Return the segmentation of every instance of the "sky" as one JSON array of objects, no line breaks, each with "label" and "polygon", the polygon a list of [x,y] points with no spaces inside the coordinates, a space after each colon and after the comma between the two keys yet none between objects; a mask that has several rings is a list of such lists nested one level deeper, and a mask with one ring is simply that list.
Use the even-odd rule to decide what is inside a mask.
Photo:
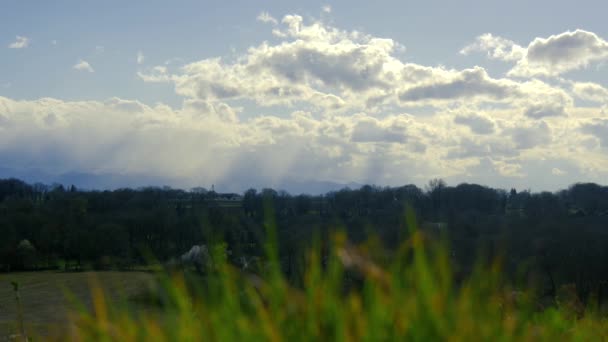
[{"label": "sky", "polygon": [[250,187],[277,187],[298,192],[313,188],[320,191],[347,184],[373,184],[392,187],[411,183],[422,186],[434,178],[443,178],[450,185],[467,182],[508,189],[558,190],[577,182],[605,183],[608,178],[608,26],[604,23],[608,5],[605,1],[373,1],[48,1],[8,0],[0,2],[0,177],[16,177],[31,181],[72,183],[90,188],[110,188],[122,186],[165,185],[184,188],[213,185],[224,191],[242,191]]}]

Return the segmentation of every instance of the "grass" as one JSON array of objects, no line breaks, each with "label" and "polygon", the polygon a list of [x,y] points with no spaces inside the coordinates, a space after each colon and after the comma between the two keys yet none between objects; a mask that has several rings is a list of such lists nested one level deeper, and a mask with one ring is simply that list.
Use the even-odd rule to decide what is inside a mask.
[{"label": "grass", "polygon": [[162,279],[163,315],[134,314],[130,310],[111,308],[101,288],[96,290],[94,314],[84,313],[74,317],[75,328],[63,340],[142,341],[380,341],[388,340],[435,341],[553,341],[557,340],[598,341],[608,339],[608,320],[589,310],[581,314],[571,311],[566,303],[541,311],[535,309],[533,293],[518,293],[517,299],[502,280],[499,263],[479,265],[469,277],[456,283],[444,244],[429,242],[420,231],[414,231],[391,261],[382,263],[372,245],[350,246],[342,234],[336,235],[325,263],[318,243],[310,252],[302,286],[291,286],[279,270],[276,245],[267,244],[268,263],[260,278],[239,272],[226,263],[219,263],[216,272],[206,277],[204,281],[189,281],[188,273],[177,273]]},{"label": "grass", "polygon": [[94,282],[100,285],[108,295],[107,300],[110,305],[124,303],[124,299],[141,292],[153,278],[151,274],[143,272],[62,272],[46,271],[42,272],[32,272],[0,274],[0,342],[7,336],[18,333],[17,306],[11,282],[18,282],[26,331],[30,335],[49,336],[59,333],[68,325],[69,319],[68,314],[75,309],[76,302],[92,310],[93,304],[90,284]]},{"label": "grass", "polygon": [[[558,340],[599,341],[608,339],[608,320],[590,309],[579,313],[565,302],[541,311],[536,308],[533,292],[514,292],[501,277],[500,263],[479,264],[467,278],[456,281],[445,244],[433,241],[420,232],[413,229],[396,254],[386,257],[385,251],[372,242],[358,246],[350,245],[343,234],[335,235],[328,250],[315,243],[308,254],[302,282],[296,285],[287,281],[279,268],[277,248],[273,231],[269,228],[269,242],[266,246],[267,261],[260,275],[245,274],[227,263],[221,250],[214,248],[215,270],[203,277],[184,272],[161,275],[155,290],[136,297],[148,304],[148,310],[138,310],[124,301],[118,302],[109,278],[114,278],[118,288],[130,287],[135,294],[138,287],[129,278],[132,274],[108,273],[91,282],[85,274],[65,274],[72,278],[72,286],[77,295],[90,300],[92,311],[84,309],[69,315],[70,327],[58,335],[48,335],[60,341],[381,341],[387,340],[436,341],[553,341]],[[50,322],[55,315],[43,309],[39,318],[34,315],[37,300],[46,301],[59,294],[42,291],[35,274],[22,274],[21,278],[26,319],[32,323]],[[84,284],[91,284],[92,296],[88,295]],[[11,297],[8,293],[3,293],[0,298]],[[409,227],[415,226],[411,219]]]}]

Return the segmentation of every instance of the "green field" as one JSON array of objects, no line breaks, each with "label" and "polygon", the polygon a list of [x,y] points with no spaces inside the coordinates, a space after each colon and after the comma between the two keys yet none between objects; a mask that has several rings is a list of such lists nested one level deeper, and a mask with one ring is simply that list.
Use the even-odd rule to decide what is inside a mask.
[{"label": "green field", "polygon": [[15,296],[11,282],[18,281],[26,330],[29,335],[49,336],[68,325],[68,312],[80,304],[89,309],[92,307],[91,285],[99,284],[107,295],[109,304],[124,303],[124,298],[130,298],[144,290],[154,277],[152,273],[140,272],[118,272],[114,271],[102,272],[72,272],[33,272],[0,274],[0,341],[17,332],[17,318],[18,314]]}]

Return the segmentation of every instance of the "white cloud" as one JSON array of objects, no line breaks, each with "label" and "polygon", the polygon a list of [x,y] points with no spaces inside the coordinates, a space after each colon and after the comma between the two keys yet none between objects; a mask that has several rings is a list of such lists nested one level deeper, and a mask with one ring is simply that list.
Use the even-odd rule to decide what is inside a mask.
[{"label": "white cloud", "polygon": [[468,55],[473,52],[486,52],[489,58],[507,61],[517,61],[524,57],[526,52],[526,49],[518,45],[512,41],[501,37],[493,36],[490,32],[477,37],[475,42],[463,48],[460,53],[464,55]]},{"label": "white cloud", "polygon": [[440,108],[445,106],[493,102],[517,107],[523,104],[527,106],[546,106],[545,102],[556,101],[566,108],[571,102],[569,95],[563,90],[537,80],[522,82],[504,78],[492,78],[481,66],[463,70],[455,70],[403,62],[396,56],[401,45],[391,39],[375,37],[356,31],[344,31],[319,21],[306,22],[300,15],[286,15],[272,33],[282,41],[273,44],[266,42],[250,47],[245,54],[229,60],[218,57],[205,59],[185,65],[176,73],[151,69],[138,73],[142,80],[150,82],[173,82],[178,94],[190,98],[227,101],[242,100],[251,100],[259,106],[304,106],[309,109],[322,109],[328,114],[364,111],[372,113],[380,113],[394,107],[431,106]]},{"label": "white cloud", "polygon": [[266,43],[250,48],[246,55],[239,57],[235,63],[227,63],[220,58],[211,58],[192,63],[183,67],[181,73],[160,78],[154,72],[141,74],[142,79],[149,81],[170,81],[175,83],[178,93],[188,97],[206,99],[251,99],[260,105],[293,104],[304,101],[314,105],[326,106],[330,109],[336,109],[346,103],[356,106],[363,107],[369,98],[381,96],[386,96],[400,77],[402,64],[390,55],[396,44],[391,40],[374,38],[338,30],[316,22],[311,25],[302,25],[302,18],[297,16],[287,16],[283,19],[284,27],[278,31],[288,40],[281,44],[273,45]]},{"label": "white cloud", "polygon": [[73,68],[79,71],[85,71],[93,73],[94,71],[94,70],[90,64],[86,61],[81,59],[73,66]]},{"label": "white cloud", "polygon": [[142,64],[144,62],[145,58],[145,57],[141,51],[138,51],[136,59],[137,64]]},{"label": "white cloud", "polygon": [[28,37],[22,36],[16,36],[16,40],[8,45],[9,48],[15,49],[19,49],[28,47],[30,40]]},{"label": "white cloud", "polygon": [[608,89],[596,83],[586,82],[577,82],[573,84],[572,89],[575,95],[579,98],[585,100],[597,102],[602,103],[608,102]]},{"label": "white cloud", "polygon": [[[257,19],[277,25],[268,30],[273,39],[252,46],[239,56],[206,58],[186,64],[178,59],[156,66],[141,66],[137,75],[145,82],[163,82],[172,85],[183,101],[181,107],[173,108],[160,104],[150,106],[137,101],[112,98],[105,101],[72,102],[46,98],[33,101],[17,101],[0,97],[0,160],[8,160],[17,167],[34,167],[53,172],[75,171],[144,174],[180,180],[179,186],[231,182],[237,187],[279,184],[286,179],[370,182],[381,184],[425,183],[429,178],[442,177],[455,181],[473,180],[494,185],[511,184],[525,176],[543,181],[547,178],[562,182],[605,178],[608,174],[608,132],[601,106],[593,104],[579,108],[572,97],[605,104],[604,85],[561,80],[517,79],[492,75],[485,68],[452,69],[406,62],[399,57],[400,44],[392,39],[337,28],[318,20],[306,20],[298,15],[287,15],[279,22],[266,13]],[[486,50],[490,58],[519,63],[530,58],[530,49],[500,37],[483,35],[472,45],[463,49],[463,54]],[[94,71],[88,63],[81,60],[74,68]],[[561,177],[546,177],[554,168],[565,171]],[[553,64],[565,65],[562,58]]]},{"label": "white cloud", "polygon": [[[249,186],[276,185],[288,179],[325,180],[345,183],[371,181],[382,184],[423,183],[434,176],[464,180],[468,177],[488,176],[488,170],[479,165],[484,162],[495,174],[489,180],[494,184],[536,172],[529,168],[529,160],[556,158],[559,162],[584,166],[595,147],[583,147],[579,141],[588,137],[599,138],[606,147],[606,123],[594,119],[583,121],[579,136],[571,123],[564,125],[536,119],[528,119],[515,109],[491,110],[483,114],[418,116],[399,114],[376,117],[363,113],[329,116],[307,111],[284,112],[279,116],[261,114],[258,108],[241,108],[217,100],[185,99],[181,108],[173,109],[161,104],[150,106],[137,101],[112,98],[102,102],[92,101],[71,102],[45,98],[34,101],[17,101],[0,97],[0,157],[16,168],[35,168],[58,174],[75,171],[90,173],[133,174],[177,180],[175,185],[182,186],[231,182],[237,191]],[[608,155],[595,155],[593,168],[598,177],[608,176]],[[574,181],[581,173],[569,172],[562,179]],[[576,146],[578,150],[569,152],[568,146]],[[456,127],[466,125],[470,130]]]},{"label": "white cloud", "polygon": [[324,5],[323,7],[322,5],[322,9],[321,7],[323,13],[331,13],[332,11],[332,7],[329,5]]},{"label": "white cloud", "polygon": [[488,58],[502,60],[508,62],[516,62],[515,66],[508,72],[507,76],[522,77],[555,76],[586,67],[592,63],[606,61],[608,57],[608,42],[592,32],[578,29],[574,31],[568,31],[545,38],[537,37],[525,48],[510,40],[487,33],[477,37],[473,43],[463,48],[459,53],[466,55],[475,52],[486,52]]},{"label": "white cloud", "polygon": [[[259,184],[275,184],[289,176],[304,179],[314,174],[326,180],[342,181],[348,178],[355,180],[367,179],[365,166],[370,158],[385,164],[387,168],[398,170],[398,164],[410,160],[414,153],[424,160],[424,153],[419,144],[407,142],[405,132],[414,137],[418,135],[416,126],[408,116],[394,116],[383,120],[361,115],[322,120],[306,112],[297,111],[285,118],[261,116],[245,121],[239,119],[241,109],[223,103],[186,100],[181,108],[174,110],[162,105],[152,107],[139,102],[113,98],[103,101],[66,102],[54,99],[42,99],[35,101],[17,101],[0,97],[0,131],[0,158],[11,158],[11,166],[17,168],[30,167],[43,169],[48,172],[61,173],[77,170],[90,173],[130,173],[181,179],[184,184],[192,185],[233,181],[243,187]],[[411,160],[411,171],[418,161]],[[369,153],[370,149],[376,150],[373,156]],[[252,168],[260,171],[251,174]],[[395,144],[395,148],[383,144]]]},{"label": "white cloud", "polygon": [[539,81],[533,83],[519,83],[512,80],[491,78],[483,68],[478,67],[460,71],[402,62],[395,54],[401,45],[390,39],[373,37],[356,31],[347,32],[316,21],[306,24],[301,16],[287,15],[282,20],[282,25],[272,31],[284,40],[276,44],[264,43],[252,47],[235,61],[228,62],[221,58],[211,58],[185,65],[178,74],[169,74],[151,70],[139,74],[144,81],[173,82],[179,94],[191,98],[226,100],[249,99],[263,106],[304,104],[333,111],[340,110],[379,112],[387,106],[426,104],[440,105],[447,102],[464,100],[487,101],[504,101],[516,98],[521,100],[531,97],[544,98],[547,91],[556,92],[553,88]]},{"label": "white cloud", "polygon": [[527,48],[527,53],[508,74],[515,76],[531,76],[540,75],[555,76],[570,71],[587,67],[590,63],[605,60],[608,56],[608,42],[599,37],[594,33],[582,30],[577,30],[566,32],[546,38],[537,38],[532,41]]},{"label": "white cloud", "polygon": [[259,14],[256,19],[261,22],[266,23],[270,23],[274,25],[278,25],[278,21],[267,12],[264,11]]}]

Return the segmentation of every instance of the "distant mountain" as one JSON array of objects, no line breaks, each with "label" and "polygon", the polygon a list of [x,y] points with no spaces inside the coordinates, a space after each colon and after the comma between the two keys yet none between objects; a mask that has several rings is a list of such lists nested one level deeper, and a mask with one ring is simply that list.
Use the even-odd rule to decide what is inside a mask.
[{"label": "distant mountain", "polygon": [[176,180],[168,178],[154,177],[143,175],[130,175],[106,173],[96,174],[91,173],[73,172],[65,173],[57,175],[51,174],[44,171],[35,169],[17,170],[6,168],[0,168],[0,178],[17,178],[32,184],[38,182],[50,185],[56,183],[62,184],[67,186],[74,185],[78,188],[92,190],[110,190],[120,188],[136,188],[146,186],[155,186],[172,185],[177,184]]},{"label": "distant mountain", "polygon": [[[163,186],[167,185],[176,188],[188,189],[195,186],[211,188],[211,184],[193,184],[187,185],[183,180],[166,177],[157,177],[146,175],[142,175],[106,173],[94,174],[96,173],[70,172],[56,175],[37,169],[18,170],[0,167],[0,178],[17,178],[32,184],[38,182],[51,185],[57,183],[67,186],[74,185],[78,188],[92,190],[110,190],[120,188],[135,188],[149,186]],[[352,182],[346,184],[327,181],[301,180],[285,180],[276,185],[256,185],[237,179],[229,183],[219,183],[214,185],[217,192],[234,192],[241,193],[252,187],[259,189],[267,187],[277,190],[284,190],[292,194],[304,194],[317,195],[346,188],[357,189],[363,185]]]}]

